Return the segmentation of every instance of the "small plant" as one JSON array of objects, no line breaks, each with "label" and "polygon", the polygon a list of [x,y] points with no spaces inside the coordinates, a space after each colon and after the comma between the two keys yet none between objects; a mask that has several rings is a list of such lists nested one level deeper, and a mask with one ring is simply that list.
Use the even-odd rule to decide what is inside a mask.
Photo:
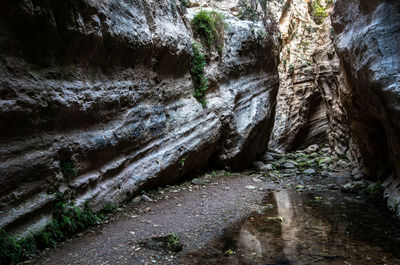
[{"label": "small plant", "polygon": [[183,8],[187,8],[189,5],[189,0],[180,0],[181,6]]},{"label": "small plant", "polygon": [[193,53],[193,57],[191,63],[191,74],[193,79],[194,87],[194,96],[197,100],[199,102],[205,107],[206,105],[205,94],[208,88],[208,80],[204,75],[204,70],[206,63],[205,55],[202,51],[202,48],[200,44],[194,42],[192,45]]},{"label": "small plant", "polygon": [[14,237],[8,236],[4,230],[0,230],[0,264],[16,264],[20,259],[22,255],[22,250],[20,245]]},{"label": "small plant", "polygon": [[180,169],[182,170],[185,164],[185,160],[187,159],[183,158],[181,159],[180,160]]},{"label": "small plant", "polygon": [[177,235],[173,233],[174,234],[169,234],[165,236],[158,236],[145,239],[139,243],[143,246],[153,250],[166,252],[171,253],[176,253],[182,250],[183,249],[183,245],[180,241]]},{"label": "small plant", "polygon": [[235,255],[236,253],[234,250],[230,249],[228,249],[228,250],[224,252],[225,257],[226,256]]},{"label": "small plant", "polygon": [[238,8],[239,12],[239,19],[243,20],[258,21],[259,19],[259,17],[257,11],[257,2],[254,0],[239,0],[237,8]]},{"label": "small plant", "polygon": [[383,193],[383,189],[382,185],[380,181],[377,181],[374,185],[370,185],[366,187],[366,191],[367,191],[371,199],[375,200],[379,199],[379,198],[382,194]]},{"label": "small plant", "polygon": [[74,178],[77,177],[78,173],[78,171],[76,168],[74,161],[73,161],[70,159],[61,162],[61,169],[63,176],[66,181],[69,181]]},{"label": "small plant", "polygon": [[295,68],[296,67],[292,64],[289,65],[288,74],[291,75],[294,73]]},{"label": "small plant", "polygon": [[259,29],[257,32],[257,38],[260,40],[266,39],[264,38],[268,35],[267,34],[263,29]]},{"label": "small plant", "polygon": [[195,15],[191,22],[193,26],[194,31],[203,38],[204,38],[209,48],[213,46],[218,50],[216,51],[222,52],[223,45],[224,41],[224,30],[226,26],[224,18],[220,13],[213,11],[206,11],[202,10]]},{"label": "small plant", "polygon": [[282,6],[282,11],[285,12],[289,10],[290,6],[290,4],[286,3]]},{"label": "small plant", "polygon": [[171,251],[176,252],[180,251],[182,248],[182,244],[179,239],[179,237],[175,234],[174,233],[166,236],[167,249]]},{"label": "small plant", "polygon": [[332,5],[334,2],[334,0],[326,0],[325,2],[327,6]]},{"label": "small plant", "polygon": [[334,39],[335,37],[335,32],[334,28],[331,28],[330,31],[330,35],[331,39]]},{"label": "small plant", "polygon": [[267,0],[260,0],[258,1],[263,11],[266,12],[267,8]]},{"label": "small plant", "polygon": [[[101,218],[94,213],[86,202],[82,210],[71,202],[68,201],[66,196],[57,192],[52,215],[52,221],[48,224],[42,230],[21,239],[17,239],[16,237],[8,236],[4,230],[0,230],[0,264],[15,264],[22,260],[34,257],[42,250],[55,247],[57,243],[62,241],[83,230],[90,226],[100,224]],[[110,211],[111,207],[106,207],[108,212]]]},{"label": "small plant", "polygon": [[323,23],[323,21],[327,16],[326,7],[321,4],[320,1],[321,0],[315,0],[313,1],[312,2],[312,9],[311,7],[312,12],[312,16],[315,23],[319,25]]},{"label": "small plant", "polygon": [[116,211],[115,210],[118,208],[110,204],[105,204],[102,208],[99,213],[103,215],[107,215],[112,213]]}]

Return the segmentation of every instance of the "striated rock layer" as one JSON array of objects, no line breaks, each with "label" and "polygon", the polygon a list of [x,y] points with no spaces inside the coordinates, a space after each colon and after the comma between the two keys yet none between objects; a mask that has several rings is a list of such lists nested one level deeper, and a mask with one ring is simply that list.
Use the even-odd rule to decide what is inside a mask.
[{"label": "striated rock layer", "polygon": [[[280,68],[280,86],[277,99],[277,112],[274,127],[269,145],[269,149],[282,150],[303,149],[309,145],[328,143],[339,154],[345,155],[348,150],[348,131],[345,114],[339,100],[338,89],[340,85],[339,70],[339,61],[333,48],[330,19],[326,18],[316,22],[312,15],[312,1],[290,0],[281,7],[277,6],[274,12],[280,14],[279,27],[282,33],[283,43]],[[328,15],[332,9],[332,5],[326,4]]]},{"label": "striated rock layer", "polygon": [[389,199],[389,206],[400,214],[400,98],[400,3],[396,1],[385,1],[337,0],[332,18],[336,36],[335,41],[335,47],[341,61],[344,75],[344,86],[340,86],[341,101],[346,110],[350,124],[350,132],[356,148],[352,148],[354,155],[373,179],[378,179],[382,181],[389,176],[385,183],[386,190],[385,194]]},{"label": "striated rock layer", "polygon": [[263,24],[241,21],[226,13],[225,47],[222,55],[210,52],[205,73],[210,82],[206,109],[194,99],[190,70],[192,33],[185,7],[168,0],[120,1],[115,0],[99,1],[17,1],[9,0],[0,2],[0,190],[0,227],[14,233],[42,227],[50,218],[54,195],[57,190],[71,193],[79,205],[87,201],[97,210],[106,203],[118,204],[143,187],[170,183],[185,175],[204,169],[212,159],[217,166],[243,167],[265,150],[274,119],[274,109],[278,84],[279,40],[277,32],[268,31],[261,38],[257,31],[265,30]]}]

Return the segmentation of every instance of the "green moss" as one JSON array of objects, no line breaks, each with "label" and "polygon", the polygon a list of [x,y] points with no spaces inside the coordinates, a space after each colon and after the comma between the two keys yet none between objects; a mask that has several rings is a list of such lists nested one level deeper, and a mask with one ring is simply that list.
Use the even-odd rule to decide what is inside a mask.
[{"label": "green moss", "polygon": [[[8,235],[4,230],[0,230],[0,264],[15,264],[22,260],[28,259],[33,257],[46,248],[52,248],[56,246],[56,244],[91,226],[99,224],[101,222],[101,218],[92,211],[87,202],[82,209],[76,206],[71,202],[67,200],[67,197],[57,192],[52,215],[52,221],[43,229],[24,238],[20,239]],[[109,212],[109,206],[106,212]]]},{"label": "green moss", "polygon": [[205,55],[202,51],[202,49],[201,45],[195,42],[193,44],[192,42],[193,55],[191,63],[191,73],[194,85],[194,96],[205,108],[206,104],[205,95],[208,88],[208,80],[204,75],[204,70],[206,63]]},{"label": "green moss", "polygon": [[226,25],[224,21],[224,17],[220,13],[213,11],[206,11],[202,10],[194,16],[191,22],[193,27],[194,31],[203,38],[206,42],[209,48],[214,47],[216,48],[218,52],[222,52],[224,41],[224,32]]}]

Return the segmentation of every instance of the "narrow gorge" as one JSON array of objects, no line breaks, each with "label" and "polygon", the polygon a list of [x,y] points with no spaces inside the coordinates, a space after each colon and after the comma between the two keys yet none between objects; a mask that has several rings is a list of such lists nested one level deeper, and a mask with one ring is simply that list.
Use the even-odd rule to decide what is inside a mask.
[{"label": "narrow gorge", "polygon": [[395,0],[104,0],[3,0],[0,6],[0,264],[34,263],[38,264],[400,264],[400,3]]}]

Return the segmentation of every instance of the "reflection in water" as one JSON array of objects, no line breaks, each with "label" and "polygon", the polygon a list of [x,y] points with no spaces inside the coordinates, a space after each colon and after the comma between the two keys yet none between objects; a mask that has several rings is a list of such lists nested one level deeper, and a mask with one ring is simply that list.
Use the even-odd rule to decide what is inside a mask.
[{"label": "reflection in water", "polygon": [[186,263],[185,258],[190,257],[190,263],[199,264],[341,264],[400,264],[400,227],[399,220],[387,215],[383,209],[359,199],[332,192],[314,194],[310,193],[300,194],[294,191],[283,190],[269,195],[266,202],[275,206],[271,209],[267,209],[263,214],[257,213],[252,215],[234,226],[227,228],[225,234],[209,243],[205,252],[192,252],[182,258],[182,263]]}]

